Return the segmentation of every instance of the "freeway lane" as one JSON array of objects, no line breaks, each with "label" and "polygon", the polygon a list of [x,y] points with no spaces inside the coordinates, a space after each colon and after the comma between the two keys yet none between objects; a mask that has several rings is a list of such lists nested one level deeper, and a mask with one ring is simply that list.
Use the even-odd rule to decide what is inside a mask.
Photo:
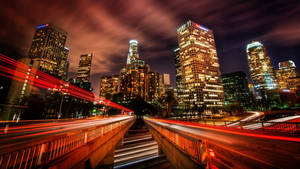
[{"label": "freeway lane", "polygon": [[235,129],[235,131],[230,130],[226,130],[226,127],[220,128],[203,126],[190,124],[185,122],[181,123],[177,121],[167,120],[150,120],[155,124],[171,129],[177,133],[181,133],[201,140],[205,142],[209,148],[213,149],[215,156],[213,161],[220,164],[220,163],[227,168],[298,168],[300,165],[300,138],[296,138],[275,136],[253,133],[245,132],[244,134],[243,130]]},{"label": "freeway lane", "polygon": [[0,133],[0,150],[3,148],[18,144],[26,143],[47,137],[56,136],[54,135],[71,132],[75,130],[84,129],[93,127],[113,122],[123,120],[131,118],[127,116],[118,116],[116,117],[107,118],[99,119],[93,119],[77,120],[66,122],[52,122],[40,124],[24,125],[24,126],[8,128],[5,133],[3,127]]},{"label": "freeway lane", "polygon": [[240,120],[240,121],[227,125],[227,126],[231,127],[232,126],[239,126],[241,123],[251,121],[256,119],[264,115],[264,113],[262,112],[252,111],[248,111],[248,113],[252,113],[253,114],[245,118]]}]

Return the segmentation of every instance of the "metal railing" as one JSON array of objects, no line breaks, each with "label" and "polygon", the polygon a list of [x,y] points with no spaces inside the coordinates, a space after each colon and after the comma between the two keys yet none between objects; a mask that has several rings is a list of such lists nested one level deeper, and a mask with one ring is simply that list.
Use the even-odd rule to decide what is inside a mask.
[{"label": "metal railing", "polygon": [[300,135],[300,122],[261,122],[261,128],[258,129],[260,130],[270,132],[284,133],[287,134],[291,135],[298,136]]},{"label": "metal railing", "polygon": [[[219,127],[220,126],[226,127],[243,129],[248,130],[254,130],[263,131],[269,133],[274,133],[286,135],[295,136],[299,136],[300,134],[300,122],[289,122],[291,121],[285,122],[277,122],[257,121],[259,120],[251,121],[233,121],[215,120],[202,120],[197,122],[195,121],[188,121],[186,122],[191,122],[196,124]],[[251,125],[252,125],[255,124],[256,126],[252,128]]]},{"label": "metal railing", "polygon": [[112,136],[128,126],[128,125],[134,121],[134,117],[128,117],[130,118],[119,120],[121,121],[110,122],[94,127],[86,129],[73,131],[65,134],[61,134],[56,136],[50,137],[24,145],[18,146],[8,147],[0,151],[0,169],[4,168],[7,169],[15,169],[35,168],[46,165],[55,160],[67,154],[91,141],[92,141],[98,138],[105,139],[104,142],[109,140],[111,138],[105,137],[100,136],[105,136],[108,132],[112,133]]}]

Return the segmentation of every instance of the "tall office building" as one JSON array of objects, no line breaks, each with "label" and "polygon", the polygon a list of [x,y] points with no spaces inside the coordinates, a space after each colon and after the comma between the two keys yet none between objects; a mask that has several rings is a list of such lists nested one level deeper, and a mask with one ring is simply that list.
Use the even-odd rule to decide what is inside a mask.
[{"label": "tall office building", "polygon": [[91,66],[93,54],[91,53],[89,54],[84,54],[80,56],[80,60],[78,70],[76,79],[79,81],[84,82],[90,82],[90,78]]},{"label": "tall office building", "polygon": [[58,76],[62,78],[62,79],[66,81],[67,80],[67,76],[69,65],[69,60],[68,62],[67,57],[69,52],[69,48],[65,47],[63,53],[62,59],[58,68]]},{"label": "tall office building", "polygon": [[244,72],[240,71],[238,72],[237,72],[225,74],[222,75],[222,82],[224,91],[225,101],[225,105],[236,104],[237,104],[244,107],[250,107],[250,96],[249,92],[247,76]]},{"label": "tall office building", "polygon": [[299,77],[299,75],[296,69],[296,66],[294,62],[290,60],[282,62],[279,62],[278,66],[280,68],[277,70],[275,70],[278,83],[280,87],[280,89],[296,89],[297,87],[296,85],[297,83],[293,81],[297,81],[297,77]]},{"label": "tall office building", "polygon": [[259,90],[269,90],[276,89],[278,88],[277,79],[276,81],[274,70],[269,57],[265,48],[260,42],[255,41],[247,45],[247,54],[249,70],[251,78],[255,86],[254,87]]},{"label": "tall office building", "polygon": [[177,98],[179,106],[183,106],[183,90],[182,77],[182,73],[180,61],[180,57],[179,48],[177,48],[174,50],[175,58],[175,66],[176,82],[176,88]]},{"label": "tall office building", "polygon": [[111,99],[106,97],[111,96],[112,96],[112,95],[117,93],[118,92],[119,76],[120,75],[114,75],[110,76],[102,76],[100,80],[100,91],[99,95],[102,97],[104,97],[108,99]]},{"label": "tall office building", "polygon": [[214,38],[213,31],[202,26],[192,21],[188,21],[188,22],[177,29],[179,49],[180,64],[180,68],[182,72],[182,81],[183,91],[182,98],[186,108],[190,109],[195,106],[199,107],[206,109],[219,108],[224,105],[224,94],[221,80],[220,67],[218,62],[218,58]]},{"label": "tall office building", "polygon": [[164,73],[160,76],[162,77],[162,81],[164,85],[171,85],[170,80],[170,74],[166,73]]},{"label": "tall office building", "polygon": [[129,43],[129,52],[127,58],[127,64],[131,64],[131,63],[139,58],[138,49],[138,41],[136,40],[130,40]]},{"label": "tall office building", "polygon": [[146,74],[147,78],[146,79],[146,100],[150,102],[152,102],[156,100],[158,100],[159,96],[159,74],[160,73],[156,72],[151,71]]},{"label": "tall office building", "polygon": [[171,89],[170,76],[170,74],[164,73],[162,74],[160,74],[159,77],[159,90],[160,96],[166,95],[165,94],[166,92]]},{"label": "tall office building", "polygon": [[143,98],[145,101],[149,101],[149,102],[156,98],[156,89],[154,89],[156,85],[157,76],[157,72],[151,72],[149,67],[143,60],[139,59],[138,48],[138,41],[134,40],[130,40],[129,43],[129,51],[127,59],[127,63],[124,68],[121,69],[120,74],[120,91],[124,96],[124,100],[127,100],[134,99],[139,96]]},{"label": "tall office building", "polygon": [[52,24],[46,24],[38,26],[33,39],[31,47],[29,51],[29,57],[34,60],[34,65],[37,69],[61,79],[63,79],[63,73],[60,73],[62,72],[60,71],[65,69],[61,67],[64,66],[67,59],[68,51],[65,47],[66,40],[67,36],[67,33],[61,29]]}]

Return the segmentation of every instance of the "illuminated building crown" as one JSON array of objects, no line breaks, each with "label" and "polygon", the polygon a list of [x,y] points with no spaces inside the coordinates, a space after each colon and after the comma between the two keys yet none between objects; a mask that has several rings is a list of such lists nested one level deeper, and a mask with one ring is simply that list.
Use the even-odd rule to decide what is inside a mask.
[{"label": "illuminated building crown", "polygon": [[130,64],[135,60],[139,58],[138,49],[138,41],[136,40],[130,40],[129,43],[130,44],[129,47],[129,51],[127,59],[127,64]]}]

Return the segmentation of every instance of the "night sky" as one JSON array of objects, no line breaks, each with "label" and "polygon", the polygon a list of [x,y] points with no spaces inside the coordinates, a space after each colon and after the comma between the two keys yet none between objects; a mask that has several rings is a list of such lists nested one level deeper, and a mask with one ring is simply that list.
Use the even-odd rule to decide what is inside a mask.
[{"label": "night sky", "polygon": [[258,40],[264,44],[275,68],[279,61],[292,60],[300,67],[300,0],[195,0],[191,1],[185,0],[76,0],[69,1],[41,0],[0,0],[0,46],[2,52],[19,53],[23,56],[27,55],[36,26],[47,23],[53,23],[68,32],[67,45],[70,49],[69,58],[71,64],[69,70],[71,78],[75,75],[78,67],[80,54],[92,52],[94,56],[92,63],[92,77],[91,81],[96,93],[98,93],[99,79],[102,75],[117,74],[125,64],[128,51],[128,40],[133,39],[139,40],[139,56],[147,62],[152,70],[161,73],[171,73],[172,84],[175,84],[174,51],[177,45],[176,29],[187,21],[191,20],[213,30],[215,35],[217,50],[222,73],[228,73],[241,70],[248,73],[248,68],[245,49],[247,44],[254,40]]}]

